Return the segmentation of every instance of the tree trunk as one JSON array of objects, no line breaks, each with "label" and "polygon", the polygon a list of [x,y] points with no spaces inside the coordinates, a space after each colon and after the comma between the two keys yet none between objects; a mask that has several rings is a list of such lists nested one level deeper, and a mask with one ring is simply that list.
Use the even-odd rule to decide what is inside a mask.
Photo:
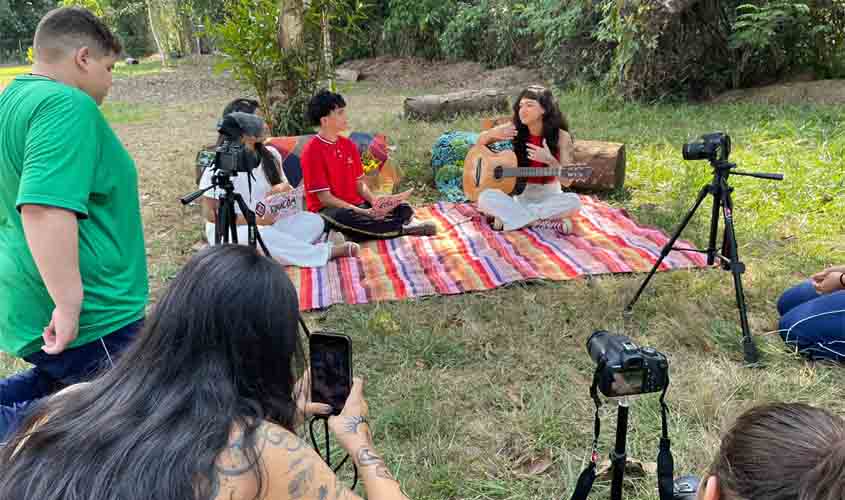
[{"label": "tree trunk", "polygon": [[147,0],[147,8],[150,31],[154,39],[156,46],[161,58],[162,66],[167,66],[167,57],[166,50],[163,46],[161,40],[158,30],[154,21],[153,10],[153,6],[152,4],[154,0]]},{"label": "tree trunk", "polygon": [[334,91],[335,89],[335,78],[333,68],[332,46],[330,29],[328,17],[328,12],[326,7],[324,7],[321,17],[321,29],[324,61],[328,83],[328,87]]},{"label": "tree trunk", "polygon": [[404,102],[405,117],[410,119],[435,120],[449,118],[461,113],[497,112],[506,111],[510,108],[509,95],[504,90],[490,89],[482,89],[480,90],[470,90],[440,95],[428,95],[406,98]]},{"label": "tree trunk", "polygon": [[302,0],[281,0],[279,4],[280,13],[279,17],[278,38],[278,45],[283,50],[297,48],[302,45],[302,40],[304,7]]}]

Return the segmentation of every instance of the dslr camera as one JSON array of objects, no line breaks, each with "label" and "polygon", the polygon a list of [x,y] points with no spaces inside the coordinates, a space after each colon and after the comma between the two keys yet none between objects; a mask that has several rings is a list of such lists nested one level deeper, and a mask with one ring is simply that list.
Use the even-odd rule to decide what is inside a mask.
[{"label": "dslr camera", "polygon": [[729,135],[721,132],[702,135],[698,142],[691,142],[683,145],[682,150],[683,160],[708,160],[712,162],[719,161],[726,161],[731,152],[731,140]]},{"label": "dslr camera", "polygon": [[662,391],[668,384],[668,361],[665,355],[650,347],[640,347],[627,336],[610,334],[606,331],[601,330],[593,333],[587,341],[587,351],[596,364],[597,387],[607,397],[617,397]]},{"label": "dslr camera", "polygon": [[235,175],[239,172],[249,173],[255,166],[256,162],[253,154],[245,148],[244,144],[240,140],[226,139],[215,149],[214,166],[216,170],[229,175]]}]

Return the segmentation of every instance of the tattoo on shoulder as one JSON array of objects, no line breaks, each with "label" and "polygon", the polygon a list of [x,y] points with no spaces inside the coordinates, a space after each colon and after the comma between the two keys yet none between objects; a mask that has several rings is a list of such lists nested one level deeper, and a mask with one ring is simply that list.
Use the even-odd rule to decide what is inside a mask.
[{"label": "tattoo on shoulder", "polygon": [[349,433],[357,433],[360,425],[367,422],[366,418],[362,416],[356,416],[354,417],[347,417],[345,420],[345,424],[344,429]]},{"label": "tattoo on shoulder", "polygon": [[304,441],[286,429],[269,424],[263,424],[260,430],[260,438],[262,444],[266,443],[273,447],[282,448],[290,452],[295,452],[307,447]]},{"label": "tattoo on shoulder", "polygon": [[327,486],[323,485],[318,489],[318,494],[319,500],[327,500],[328,496],[328,491]]},{"label": "tattoo on shoulder", "polygon": [[309,467],[302,470],[295,474],[288,486],[288,493],[290,498],[295,500],[303,497],[308,492],[308,486],[311,482],[313,474],[313,470]]},{"label": "tattoo on shoulder", "polygon": [[[216,466],[217,472],[224,477],[230,477],[239,476],[253,469],[255,465],[255,461],[250,459],[246,449],[245,450],[244,436],[240,434],[228,447],[224,453],[227,453],[226,460],[222,463],[218,462]],[[256,454],[260,454],[261,450],[261,446],[256,442]]]}]

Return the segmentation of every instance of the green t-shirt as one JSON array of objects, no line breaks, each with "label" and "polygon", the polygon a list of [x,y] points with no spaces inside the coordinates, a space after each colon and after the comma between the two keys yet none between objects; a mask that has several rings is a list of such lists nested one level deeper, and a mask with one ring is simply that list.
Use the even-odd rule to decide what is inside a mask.
[{"label": "green t-shirt", "polygon": [[0,95],[0,350],[21,357],[37,352],[43,344],[41,335],[51,318],[54,306],[33,259],[26,241],[19,210],[22,205],[33,204],[64,208],[78,214],[79,262],[84,294],[77,338],[71,348],[99,339],[143,317],[148,297],[148,277],[135,164],[91,97],[79,89],[39,76],[18,76]]}]

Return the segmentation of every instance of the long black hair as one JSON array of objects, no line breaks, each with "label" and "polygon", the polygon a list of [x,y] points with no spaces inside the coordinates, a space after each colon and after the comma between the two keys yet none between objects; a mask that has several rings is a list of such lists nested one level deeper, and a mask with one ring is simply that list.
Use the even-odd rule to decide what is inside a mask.
[{"label": "long black hair", "polygon": [[517,134],[513,141],[515,155],[520,166],[528,166],[530,162],[527,153],[527,146],[530,133],[527,125],[523,124],[519,116],[520,103],[523,98],[535,100],[540,104],[544,111],[543,120],[543,137],[546,141],[552,154],[557,158],[559,153],[559,130],[569,131],[568,121],[560,109],[551,91],[543,87],[537,86],[529,86],[520,93],[513,106],[513,122],[517,130]]},{"label": "long black hair", "polygon": [[[183,267],[149,317],[143,330],[113,368],[84,388],[59,394],[39,404],[0,453],[0,498],[22,500],[119,500],[210,499],[217,483],[216,460],[229,443],[233,428],[243,432],[242,456],[251,464],[257,464],[256,431],[263,419],[293,430],[296,414],[294,382],[304,367],[302,350],[298,335],[298,303],[295,289],[280,265],[245,245],[216,245],[200,252]],[[257,498],[264,493],[261,466],[251,467],[258,483]]]}]

